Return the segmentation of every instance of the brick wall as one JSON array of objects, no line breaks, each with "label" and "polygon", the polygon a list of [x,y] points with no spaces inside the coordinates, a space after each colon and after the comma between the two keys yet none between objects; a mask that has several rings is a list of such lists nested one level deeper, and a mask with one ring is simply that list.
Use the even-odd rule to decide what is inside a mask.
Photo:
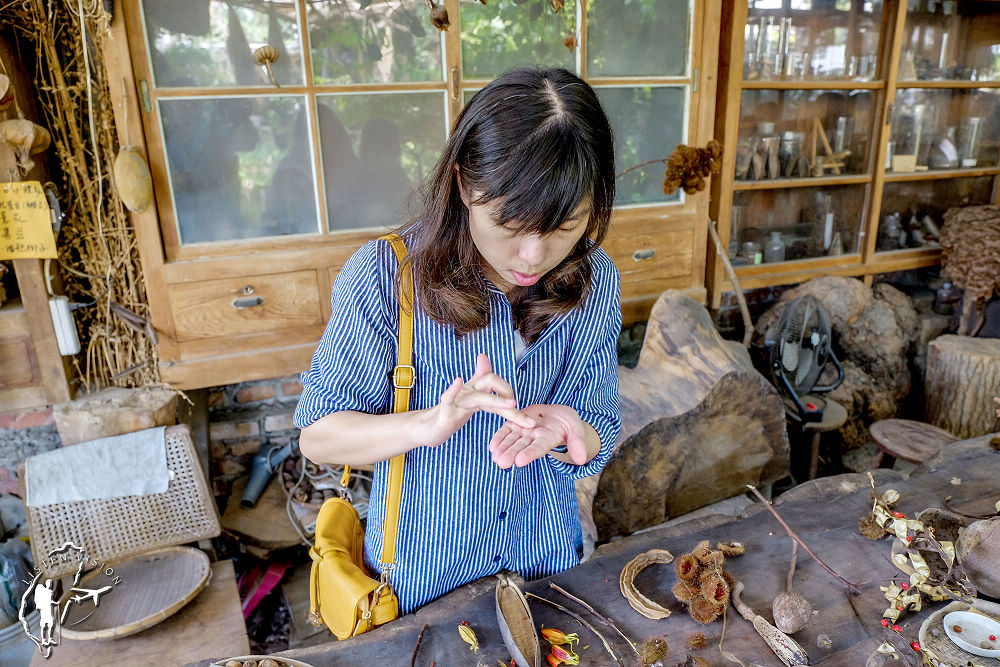
[{"label": "brick wall", "polygon": [[292,416],[302,388],[296,376],[275,379],[242,383],[211,388],[208,393],[210,450],[215,491],[217,495],[227,494],[233,480],[248,473],[253,457],[262,446],[285,444],[299,435],[292,423]]}]

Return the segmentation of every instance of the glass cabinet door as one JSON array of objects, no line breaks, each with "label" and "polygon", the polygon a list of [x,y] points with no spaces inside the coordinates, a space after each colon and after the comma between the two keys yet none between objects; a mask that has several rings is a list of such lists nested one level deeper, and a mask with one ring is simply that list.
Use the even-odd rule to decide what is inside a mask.
[{"label": "glass cabinet door", "polygon": [[882,3],[877,1],[833,0],[750,0],[747,22],[744,31],[743,79],[748,80],[801,80],[844,79],[871,80],[877,77],[877,55],[879,51],[882,13]]},{"label": "glass cabinet door", "polygon": [[993,200],[994,176],[969,177],[925,181],[895,182],[884,184],[876,247],[877,252],[885,252],[915,248],[937,247],[946,212],[949,208],[988,204]]},{"label": "glass cabinet door", "polygon": [[898,77],[901,81],[932,80],[1000,81],[1000,11],[995,2],[976,2],[952,0],[909,0],[905,28],[900,56]]}]

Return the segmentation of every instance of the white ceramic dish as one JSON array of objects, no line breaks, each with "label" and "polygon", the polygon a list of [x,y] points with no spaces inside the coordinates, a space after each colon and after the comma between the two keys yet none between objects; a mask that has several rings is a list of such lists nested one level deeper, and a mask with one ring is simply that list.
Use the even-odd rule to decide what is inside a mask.
[{"label": "white ceramic dish", "polygon": [[[955,611],[945,615],[943,619],[943,626],[947,635],[957,646],[963,650],[976,655],[996,658],[1000,657],[1000,639],[990,639],[991,636],[1000,638],[1000,623],[990,618],[978,613],[966,611]],[[955,626],[961,627],[960,633],[954,630]]]}]

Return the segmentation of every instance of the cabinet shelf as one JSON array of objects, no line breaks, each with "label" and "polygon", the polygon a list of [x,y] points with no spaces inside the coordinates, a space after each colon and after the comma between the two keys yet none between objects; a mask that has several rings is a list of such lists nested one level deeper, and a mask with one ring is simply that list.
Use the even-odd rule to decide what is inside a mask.
[{"label": "cabinet shelf", "polygon": [[989,88],[1000,88],[1000,81],[981,81],[959,80],[908,80],[904,81],[898,81],[896,85],[896,89],[924,88],[947,89],[966,89]]},{"label": "cabinet shelf", "polygon": [[734,181],[733,191],[750,191],[810,187],[821,187],[843,185],[864,184],[870,182],[870,177],[866,174],[854,174],[848,175],[787,179],[780,179],[753,181]]},{"label": "cabinet shelf", "polygon": [[831,90],[858,89],[877,90],[885,87],[885,82],[881,80],[826,79],[756,79],[752,80],[743,80],[742,89],[807,90]]},{"label": "cabinet shelf", "polygon": [[1000,174],[1000,167],[979,167],[973,168],[938,170],[930,170],[919,172],[892,172],[886,173],[884,181],[889,183],[921,181],[980,176]]}]

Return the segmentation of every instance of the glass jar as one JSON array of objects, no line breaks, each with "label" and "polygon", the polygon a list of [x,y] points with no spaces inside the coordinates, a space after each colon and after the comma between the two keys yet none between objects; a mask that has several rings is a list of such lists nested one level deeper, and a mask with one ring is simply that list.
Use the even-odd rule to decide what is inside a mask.
[{"label": "glass jar", "polygon": [[781,262],[785,260],[785,253],[786,245],[782,237],[781,232],[777,231],[770,231],[770,238],[767,243],[764,250],[764,261],[770,263]]}]

